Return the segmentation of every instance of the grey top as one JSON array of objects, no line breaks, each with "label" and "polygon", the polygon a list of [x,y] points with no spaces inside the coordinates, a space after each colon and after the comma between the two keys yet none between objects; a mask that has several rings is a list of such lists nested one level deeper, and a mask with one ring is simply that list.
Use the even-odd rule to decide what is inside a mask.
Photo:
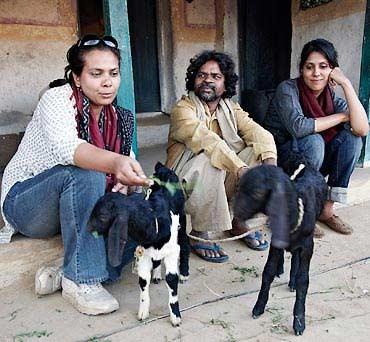
[{"label": "grey top", "polygon": [[[273,134],[276,144],[279,145],[283,144],[293,137],[300,138],[314,133],[315,123],[315,119],[306,117],[299,102],[299,93],[297,83],[297,79],[290,79],[280,83],[277,88],[274,96],[269,106],[264,122],[263,126]],[[335,113],[347,112],[348,110],[346,101],[332,92]],[[346,124],[346,129],[350,126]]]}]

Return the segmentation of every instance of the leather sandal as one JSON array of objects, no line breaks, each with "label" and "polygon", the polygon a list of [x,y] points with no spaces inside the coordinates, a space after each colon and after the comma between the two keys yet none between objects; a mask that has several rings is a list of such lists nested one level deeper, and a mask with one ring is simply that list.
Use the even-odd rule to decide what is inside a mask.
[{"label": "leather sandal", "polygon": [[314,234],[314,238],[322,238],[325,234],[321,227],[316,224],[315,223]]},{"label": "leather sandal", "polygon": [[324,220],[320,219],[319,221],[325,224],[331,229],[341,234],[349,235],[353,233],[353,231],[352,227],[340,219],[337,215],[334,215],[329,218]]}]

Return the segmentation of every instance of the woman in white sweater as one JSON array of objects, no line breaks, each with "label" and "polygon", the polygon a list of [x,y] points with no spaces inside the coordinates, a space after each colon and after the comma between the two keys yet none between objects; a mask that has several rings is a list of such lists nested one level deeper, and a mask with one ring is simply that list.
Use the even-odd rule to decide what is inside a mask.
[{"label": "woman in white sweater", "polygon": [[[105,242],[102,237],[95,238],[86,228],[90,213],[98,198],[108,191],[126,191],[128,186],[136,186],[147,185],[147,180],[139,163],[130,157],[133,129],[133,113],[113,105],[120,83],[120,54],[117,42],[113,37],[107,36],[102,38],[88,34],[71,47],[67,54],[68,65],[65,69],[65,85],[49,89],[40,100],[17,152],[7,166],[3,174],[1,205],[3,215],[6,226],[4,232],[18,232],[32,238],[46,238],[62,232],[64,251],[63,274],[62,280],[63,297],[73,304],[80,312],[93,315],[112,312],[118,308],[118,302],[101,286],[101,282],[117,277],[117,273],[111,276],[106,260]],[[54,288],[38,289],[42,295],[59,287],[57,283]],[[132,253],[132,249],[129,245],[125,250]]]}]

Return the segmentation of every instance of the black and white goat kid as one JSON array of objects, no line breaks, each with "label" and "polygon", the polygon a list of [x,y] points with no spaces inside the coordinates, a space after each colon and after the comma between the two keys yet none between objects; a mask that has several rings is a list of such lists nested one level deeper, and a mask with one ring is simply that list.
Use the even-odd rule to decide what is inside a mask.
[{"label": "black and white goat kid", "polygon": [[[287,174],[279,167],[268,165],[263,165],[253,168],[244,175],[240,182],[234,205],[234,215],[242,220],[248,219],[258,212],[263,212],[268,216],[269,224],[272,234],[268,258],[262,274],[262,285],[255,305],[252,312],[254,319],[263,314],[267,303],[270,287],[274,277],[283,274],[284,254],[284,249],[292,253],[289,287],[292,291],[296,290],[296,299],[294,307],[294,315],[293,328],[296,335],[301,335],[305,329],[305,303],[309,282],[309,268],[314,246],[313,237],[316,220],[320,214],[327,194],[327,187],[324,177],[307,163],[300,155],[293,153],[290,159],[282,166]],[[303,170],[299,165],[304,165]]]},{"label": "black and white goat kid", "polygon": [[153,281],[157,283],[161,278],[161,260],[164,260],[166,271],[165,277],[169,292],[170,321],[175,327],[181,323],[181,318],[177,295],[179,278],[179,266],[180,268],[180,281],[186,281],[189,275],[189,249],[188,238],[186,234],[186,220],[184,212],[184,196],[179,184],[179,179],[175,173],[160,163],[155,165],[154,183],[149,189],[150,195],[135,193],[127,196],[119,193],[108,193],[99,199],[92,212],[89,223],[90,231],[105,235],[108,240],[108,260],[112,266],[117,266],[121,263],[123,252],[128,236],[134,240],[139,245],[136,251],[136,255],[140,289],[140,301],[138,315],[139,320],[146,319],[149,315],[150,298],[149,293],[149,286],[151,279],[151,274],[153,270]]}]

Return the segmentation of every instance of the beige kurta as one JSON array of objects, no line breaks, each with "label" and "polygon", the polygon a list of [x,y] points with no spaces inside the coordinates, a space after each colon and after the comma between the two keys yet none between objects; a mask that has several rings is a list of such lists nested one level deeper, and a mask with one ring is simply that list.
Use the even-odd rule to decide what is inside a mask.
[{"label": "beige kurta", "polygon": [[168,155],[166,164],[177,172],[181,180],[185,184],[186,204],[186,212],[191,215],[192,228],[197,231],[222,231],[231,229],[231,223],[228,205],[228,195],[232,194],[234,189],[225,187],[225,179],[228,178],[227,184],[232,184],[239,169],[246,165],[252,166],[268,158],[276,158],[276,149],[272,135],[252,120],[247,112],[243,111],[239,105],[228,100],[221,100],[217,109],[211,116],[207,105],[203,103],[191,92],[188,96],[184,96],[174,107],[172,111],[167,153]]}]

